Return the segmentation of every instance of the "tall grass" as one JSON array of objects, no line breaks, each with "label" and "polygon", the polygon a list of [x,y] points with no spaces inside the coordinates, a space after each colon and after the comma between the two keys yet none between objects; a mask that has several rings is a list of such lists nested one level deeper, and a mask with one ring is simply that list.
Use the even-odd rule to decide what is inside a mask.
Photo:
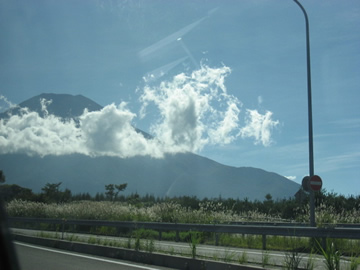
[{"label": "tall grass", "polygon": [[[351,223],[360,223],[360,206],[354,207],[353,209],[349,210],[342,209],[341,211],[336,210],[334,206],[325,204],[321,204],[315,208],[315,216],[316,222],[318,226],[322,226],[324,224],[328,224]],[[296,219],[297,221],[302,222],[308,222],[310,214],[310,209],[309,205],[305,205],[301,210],[298,210],[299,214]]]},{"label": "tall grass", "polygon": [[[189,207],[185,207],[175,202],[163,202],[147,206],[138,206],[124,202],[94,201],[79,201],[58,204],[54,203],[48,204],[37,202],[18,200],[13,200],[6,204],[7,211],[10,216],[29,217],[55,218],[78,219],[105,220],[130,221],[176,222],[181,223],[201,223],[205,224],[218,223],[228,223],[234,221],[275,221],[279,220],[279,216],[270,215],[261,212],[256,209],[242,212],[238,212],[226,207],[220,202],[206,201],[208,202],[200,202],[198,209],[193,209]],[[338,211],[332,206],[322,204],[315,209],[315,215],[318,226],[322,226],[322,224],[353,223],[360,223],[360,207],[355,207],[351,210],[346,210]],[[299,222],[308,222],[310,209],[307,204],[304,208],[296,210],[299,214],[295,220]]]},{"label": "tall grass", "polygon": [[[225,207],[221,202],[213,202],[209,201],[200,203],[198,209],[193,209],[189,207],[185,207],[175,202],[163,202],[147,206],[137,206],[124,202],[94,201],[84,201],[56,204],[55,203],[49,204],[19,200],[14,200],[7,203],[6,208],[8,215],[14,217],[28,217],[70,219],[106,220],[121,221],[166,222],[210,224],[248,221],[276,221],[280,218],[262,213],[257,210],[253,210],[239,213],[230,208]],[[336,211],[332,206],[320,205],[316,210],[316,217],[317,223],[321,226],[325,223],[360,223],[360,210],[356,207],[350,211]],[[219,241],[220,245],[226,246],[252,248],[262,248],[262,243],[261,236],[234,234],[219,234]],[[360,241],[356,240],[332,239],[344,254],[360,254]],[[290,238],[275,236],[267,236],[267,248],[277,250],[286,250],[291,247]],[[147,230],[142,230],[139,228],[139,238],[154,239],[158,237],[158,232]],[[93,229],[95,233],[102,234],[118,234],[121,233],[114,228],[106,228],[98,227]],[[297,244],[301,250],[310,250],[312,246],[307,238],[301,238]],[[298,221],[304,222],[308,222],[309,216],[309,208],[305,207],[297,218]],[[199,237],[201,237],[201,243],[214,243],[214,235],[202,233]],[[175,232],[162,232],[162,240],[176,240]],[[179,236],[181,240],[186,242],[190,239],[189,232],[181,232]],[[51,228],[54,230],[61,230],[58,228]],[[76,229],[81,229],[79,225]],[[85,231],[90,228],[84,228]]]},{"label": "tall grass", "polygon": [[295,237],[291,237],[293,238],[290,238],[290,246],[291,250],[285,253],[285,257],[284,264],[285,269],[290,270],[296,270],[300,269],[300,263],[302,259],[302,254],[300,254],[299,249],[299,248],[301,245],[300,238]]},{"label": "tall grass", "polygon": [[318,243],[319,248],[321,252],[324,257],[327,270],[339,270],[340,268],[340,263],[341,255],[340,251],[336,248],[334,243],[333,242],[331,243],[327,243],[327,247],[325,249],[320,245],[322,244]]},{"label": "tall grass", "polygon": [[199,209],[191,209],[174,202],[166,202],[155,204],[151,206],[138,207],[124,202],[94,201],[82,201],[58,204],[53,203],[49,204],[19,200],[13,200],[6,205],[8,216],[19,217],[59,218],[74,219],[106,220],[127,221],[139,221],[191,223],[200,223],[204,224],[219,223],[228,223],[234,221],[245,221],[249,219],[261,221],[264,220],[274,220],[278,217],[273,218],[269,215],[261,213],[256,210],[238,214],[231,210],[221,206],[221,203],[211,203],[213,202],[200,203]]}]

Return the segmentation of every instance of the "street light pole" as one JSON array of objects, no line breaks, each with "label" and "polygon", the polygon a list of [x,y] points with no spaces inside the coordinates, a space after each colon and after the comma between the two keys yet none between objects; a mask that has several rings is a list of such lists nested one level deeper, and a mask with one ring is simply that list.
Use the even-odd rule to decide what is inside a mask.
[{"label": "street light pole", "polygon": [[[297,0],[293,0],[301,9],[305,17],[306,29],[306,40],[307,62],[307,78],[308,100],[308,121],[309,143],[309,173],[310,179],[314,174],[314,168],[313,147],[313,136],[312,113],[312,106],[311,83],[311,76],[310,53],[310,44],[309,27],[309,23],[307,14],[304,8]],[[314,195],[314,191],[310,190],[310,226],[316,226],[315,219],[315,210]]]}]

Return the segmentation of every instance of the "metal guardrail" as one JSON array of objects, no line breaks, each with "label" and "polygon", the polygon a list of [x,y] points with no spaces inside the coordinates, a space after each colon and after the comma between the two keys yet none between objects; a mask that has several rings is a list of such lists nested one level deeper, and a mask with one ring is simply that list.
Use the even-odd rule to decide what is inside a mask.
[{"label": "metal guardrail", "polygon": [[[149,229],[159,231],[159,238],[161,241],[161,231],[176,231],[177,239],[179,239],[179,231],[186,231],[211,232],[218,236],[219,233],[239,234],[250,235],[262,235],[263,239],[263,248],[266,249],[266,236],[270,235],[275,236],[300,237],[319,238],[323,239],[323,244],[326,243],[326,238],[360,239],[360,227],[322,227],[296,226],[283,223],[280,225],[262,225],[246,224],[242,225],[236,224],[195,224],[173,223],[145,222],[115,221],[93,220],[56,219],[38,218],[9,217],[9,222],[10,226],[19,223],[34,223],[57,224],[62,226],[62,231],[64,232],[65,225],[83,225],[93,227],[102,226],[120,228],[125,228],[133,230],[142,228],[143,229]],[[218,244],[218,237],[216,237],[216,241]]]},{"label": "metal guardrail", "polygon": [[[275,221],[271,222],[267,221],[263,222],[249,221],[244,222],[240,221],[241,222],[231,222],[228,224],[235,225],[259,225],[278,226],[293,226],[297,227],[298,226],[306,227],[310,227],[310,223],[296,222],[279,222]],[[360,230],[360,223],[351,223],[353,224],[347,223],[335,223],[337,224],[330,223],[326,223],[321,226],[322,227],[342,227],[355,228],[359,228]]]}]

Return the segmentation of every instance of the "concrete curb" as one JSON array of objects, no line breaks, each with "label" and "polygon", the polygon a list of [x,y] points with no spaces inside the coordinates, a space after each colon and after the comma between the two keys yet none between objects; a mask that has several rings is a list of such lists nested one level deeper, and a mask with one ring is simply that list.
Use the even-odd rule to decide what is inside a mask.
[{"label": "concrete curb", "polygon": [[150,253],[120,248],[111,247],[75,242],[66,241],[64,240],[43,238],[23,235],[14,234],[13,239],[17,241],[54,248],[92,255],[124,260],[147,264],[185,270],[216,270],[220,269],[239,270],[256,270],[263,269],[265,268],[243,265],[238,265],[220,262],[187,258],[156,253]]}]

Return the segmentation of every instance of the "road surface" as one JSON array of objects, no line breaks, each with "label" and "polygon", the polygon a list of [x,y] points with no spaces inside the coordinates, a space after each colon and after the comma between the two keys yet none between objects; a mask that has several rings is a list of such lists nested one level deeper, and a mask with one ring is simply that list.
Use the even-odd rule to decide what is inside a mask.
[{"label": "road surface", "polygon": [[97,270],[101,269],[112,270],[161,270],[172,269],[170,268],[151,266],[130,262],[96,256],[82,254],[73,252],[65,251],[28,244],[17,242],[15,242],[15,247],[20,266],[22,270],[41,270],[45,269],[58,270],[78,270],[82,269],[91,270]]},{"label": "road surface", "polygon": [[[261,266],[263,263],[268,267],[281,269],[284,265],[287,256],[292,255],[290,254],[286,255],[285,252],[267,251],[253,249],[235,248],[218,246],[204,245],[199,244],[196,248],[196,253],[198,258],[206,258],[212,260],[216,260],[230,262],[238,262],[243,259],[246,264]],[[162,241],[153,241],[154,245],[155,251],[182,256],[191,257],[191,248],[189,243]],[[82,234],[78,233],[74,234],[70,233],[65,233],[64,238],[68,240],[72,237],[74,241],[88,242],[89,238],[99,240],[116,241],[121,243],[125,246],[130,242],[128,238],[109,236],[97,236],[86,234]],[[317,255],[310,256],[309,254],[299,253],[298,255],[301,261],[300,266],[303,267],[311,261],[314,265],[314,270],[321,270],[326,269],[323,256]],[[26,235],[39,236],[40,232],[38,231],[12,228],[12,232]],[[341,261],[341,265],[345,269],[349,268],[349,259]],[[49,231],[45,233],[54,237],[59,237],[59,233]],[[133,249],[135,244],[135,239],[132,239],[131,246]],[[146,245],[146,240],[141,240],[142,246]],[[358,269],[360,270],[360,265]]]}]

